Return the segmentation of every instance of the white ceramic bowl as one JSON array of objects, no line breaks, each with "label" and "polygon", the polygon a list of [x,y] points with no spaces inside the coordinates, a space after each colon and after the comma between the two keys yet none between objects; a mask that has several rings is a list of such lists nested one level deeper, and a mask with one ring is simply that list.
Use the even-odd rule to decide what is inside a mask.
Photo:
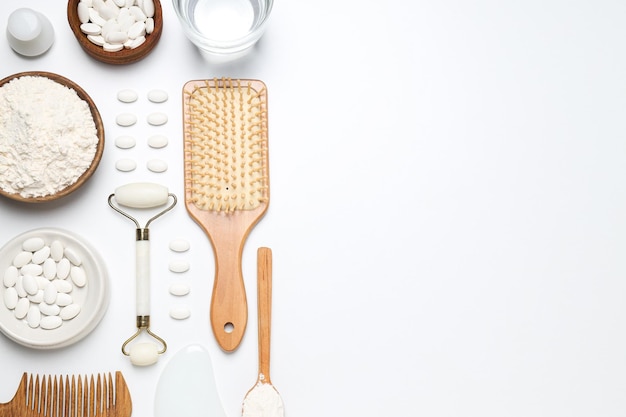
[{"label": "white ceramic bowl", "polygon": [[20,8],[13,11],[9,16],[7,23],[6,34],[9,44],[14,51],[22,55],[32,57],[40,55],[47,51],[51,47],[54,42],[55,36],[53,27],[47,17],[40,13],[29,8]]},{"label": "white ceramic bowl", "polygon": [[110,297],[107,271],[99,254],[87,243],[77,235],[65,230],[53,228],[43,228],[31,230],[15,237],[3,246],[0,250],[0,277],[4,276],[6,270],[12,263],[16,255],[21,252],[23,242],[32,237],[42,237],[48,246],[55,240],[59,240],[67,247],[71,247],[82,260],[82,266],[86,273],[88,283],[82,288],[74,288],[71,294],[75,302],[81,305],[81,312],[72,319],[64,322],[60,327],[50,330],[39,328],[31,328],[25,319],[20,320],[15,317],[13,310],[9,310],[4,303],[5,285],[0,281],[0,331],[10,339],[24,346],[37,349],[52,349],[64,347],[75,343],[87,336],[97,325],[101,320],[107,309]]}]

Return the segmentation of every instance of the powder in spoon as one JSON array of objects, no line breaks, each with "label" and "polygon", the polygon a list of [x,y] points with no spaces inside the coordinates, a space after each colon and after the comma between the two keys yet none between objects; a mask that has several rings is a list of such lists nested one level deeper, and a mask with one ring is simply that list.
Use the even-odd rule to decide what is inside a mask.
[{"label": "powder in spoon", "polygon": [[259,381],[248,393],[244,399],[242,413],[242,417],[282,417],[284,414],[284,405],[281,397],[272,384],[266,383]]},{"label": "powder in spoon", "polygon": [[25,198],[52,195],[75,183],[78,179],[90,166],[96,152],[98,140],[96,127],[87,102],[81,99],[74,90],[44,76],[23,76],[14,79],[0,87],[0,188],[8,193],[20,195]]}]

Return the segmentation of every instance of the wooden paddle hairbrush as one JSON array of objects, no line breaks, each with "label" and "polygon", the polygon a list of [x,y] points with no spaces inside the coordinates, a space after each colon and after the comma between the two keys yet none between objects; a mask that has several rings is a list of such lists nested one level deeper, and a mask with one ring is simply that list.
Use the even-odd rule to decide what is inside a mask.
[{"label": "wooden paddle hairbrush", "polygon": [[207,234],[212,244],[215,260],[215,272],[210,311],[212,330],[221,348],[227,351],[235,350],[241,342],[247,323],[247,301],[242,272],[241,259],[245,241],[251,230],[266,212],[269,202],[268,132],[267,119],[267,95],[265,83],[257,80],[214,79],[190,81],[184,85],[183,96],[185,203],[189,214]]}]

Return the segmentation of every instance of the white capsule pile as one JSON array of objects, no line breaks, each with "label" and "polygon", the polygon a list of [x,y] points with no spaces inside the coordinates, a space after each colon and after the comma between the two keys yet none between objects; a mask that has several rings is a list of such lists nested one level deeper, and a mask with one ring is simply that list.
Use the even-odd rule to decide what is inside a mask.
[{"label": "white capsule pile", "polygon": [[13,312],[16,320],[25,320],[29,327],[50,330],[60,327],[64,322],[74,319],[80,312],[82,307],[74,299],[75,293],[84,289],[87,285],[87,277],[79,254],[69,246],[65,246],[61,241],[55,240],[48,244],[41,237],[32,237],[25,240],[22,244],[21,250],[13,259],[11,264],[4,270],[3,283],[5,288],[3,299],[5,307]]},{"label": "white capsule pile", "polygon": [[155,6],[153,0],[82,0],[78,3],[77,10],[78,16],[81,23],[80,29],[93,44],[100,46],[107,52],[115,52],[125,49],[134,49],[146,42],[146,37],[154,31],[154,22]]}]

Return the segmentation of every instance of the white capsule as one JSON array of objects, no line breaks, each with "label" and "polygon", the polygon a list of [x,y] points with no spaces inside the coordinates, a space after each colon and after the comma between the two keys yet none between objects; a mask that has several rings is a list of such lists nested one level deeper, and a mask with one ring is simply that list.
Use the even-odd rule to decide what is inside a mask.
[{"label": "white capsule", "polygon": [[19,298],[19,299],[14,310],[14,314],[16,318],[21,320],[21,319],[25,318],[29,310],[30,306],[30,301],[26,298]]},{"label": "white capsule", "polygon": [[58,291],[54,285],[48,281],[48,285],[44,288],[43,297],[43,301],[48,304],[52,304],[56,302]]},{"label": "white capsule", "polygon": [[71,266],[70,261],[66,258],[62,258],[57,264],[57,277],[61,279],[66,279],[69,275]]},{"label": "white capsule", "polygon": [[43,302],[38,304],[41,313],[45,316],[55,316],[59,315],[60,312],[62,308],[55,304],[50,304]]},{"label": "white capsule", "polygon": [[27,296],[28,300],[32,303],[38,304],[43,302],[44,295],[44,291],[40,289],[38,289],[36,293],[31,295],[29,295]]},{"label": "white capsule", "polygon": [[64,256],[75,266],[79,266],[82,264],[82,260],[80,256],[77,251],[73,248],[71,247],[67,247],[64,251]]},{"label": "white capsule", "polygon": [[29,263],[20,268],[20,273],[23,275],[30,275],[35,277],[41,275],[43,271],[42,265],[37,264],[33,263]]},{"label": "white capsule", "polygon": [[115,4],[117,7],[121,8],[125,7],[126,1],[127,0],[113,0]]},{"label": "white capsule", "polygon": [[43,329],[48,330],[52,330],[57,328],[62,325],[62,318],[56,315],[47,315],[49,316],[44,316],[40,321],[40,327]]},{"label": "white capsule", "polygon": [[48,284],[49,285],[50,285],[50,281],[44,277],[42,276],[37,276],[36,279],[38,284],[38,288],[41,290],[44,290]]},{"label": "white capsule", "polygon": [[16,283],[19,273],[18,269],[14,265],[10,265],[5,271],[3,278],[3,283],[5,287],[13,287]]},{"label": "white capsule", "polygon": [[166,162],[160,159],[152,159],[147,162],[147,168],[151,171],[156,173],[160,173],[165,172],[168,168],[168,166]]},{"label": "white capsule", "polygon": [[119,32],[111,32],[104,35],[105,42],[113,45],[120,44],[124,44],[128,39],[129,38],[127,33],[125,32],[117,31]]},{"label": "white capsule", "polygon": [[131,159],[127,158],[122,158],[117,161],[115,166],[117,170],[124,172],[129,172],[135,170],[137,165],[135,161]]},{"label": "white capsule", "polygon": [[34,276],[30,275],[24,275],[22,278],[22,283],[23,287],[27,294],[32,295],[36,295],[39,290],[38,284],[37,281]]},{"label": "white capsule", "polygon": [[80,313],[81,309],[80,305],[76,304],[69,304],[61,309],[59,316],[64,320],[70,320],[77,316]]},{"label": "white capsule", "polygon": [[15,267],[20,268],[29,263],[32,259],[32,252],[28,251],[22,251],[15,256],[12,263]]},{"label": "white capsule", "polygon": [[161,112],[156,112],[149,114],[147,117],[147,122],[151,125],[156,126],[160,126],[165,124],[168,120],[168,118],[166,114]]},{"label": "white capsule", "polygon": [[111,19],[103,26],[101,32],[101,36],[106,39],[106,38],[109,33],[122,31],[121,25],[115,19]]},{"label": "white capsule", "polygon": [[135,22],[129,29],[128,27],[127,35],[128,33],[128,38],[133,39],[135,39],[146,34],[146,27],[144,22]]},{"label": "white capsule", "polygon": [[73,286],[70,281],[68,281],[64,279],[56,279],[50,282],[52,282],[52,283],[56,288],[58,292],[58,297],[59,297],[61,293],[69,293],[73,290]]},{"label": "white capsule", "polygon": [[71,269],[70,273],[71,279],[74,285],[81,288],[85,286],[87,281],[86,276],[86,274],[83,268],[78,266],[72,266]]},{"label": "white capsule", "polygon": [[104,37],[100,35],[87,35],[87,39],[92,43],[98,46],[103,46],[105,42]]},{"label": "white capsule", "polygon": [[23,298],[28,296],[28,294],[25,290],[23,286],[23,276],[19,275],[17,279],[15,284],[15,288],[20,298]]},{"label": "white capsule", "polygon": [[49,246],[45,246],[40,249],[34,252],[33,256],[31,260],[34,264],[42,264],[45,260],[49,258],[51,250]]},{"label": "white capsule", "polygon": [[38,328],[41,320],[41,313],[38,306],[36,305],[31,305],[28,310],[28,312],[26,316],[26,318],[28,325],[32,328]]},{"label": "white capsule", "polygon": [[146,16],[149,18],[154,17],[155,13],[155,6],[153,0],[143,0],[143,2],[141,6],[141,8]]},{"label": "white capsule", "polygon": [[119,114],[116,118],[116,122],[119,126],[123,126],[125,127],[134,125],[137,121],[137,116],[131,113],[121,113],[123,114]]},{"label": "white capsule", "polygon": [[154,19],[150,17],[151,18],[146,19],[145,25],[146,29],[146,34],[152,34],[155,28],[155,26]]},{"label": "white capsule", "polygon": [[182,283],[175,283],[171,285],[170,284],[169,290],[170,294],[177,296],[183,296],[189,294],[190,290],[190,289],[189,285]]},{"label": "white capsule", "polygon": [[51,251],[50,255],[52,259],[56,262],[59,262],[63,257],[64,250],[64,246],[62,242],[58,240],[54,240],[50,245]]},{"label": "white capsule", "polygon": [[45,246],[45,242],[43,238],[37,237],[31,237],[33,238],[26,239],[22,244],[22,248],[25,252],[26,251],[34,252],[44,247]]},{"label": "white capsule", "polygon": [[132,39],[128,41],[124,44],[124,47],[128,49],[134,49],[140,46],[144,43],[146,39],[145,36],[139,36],[138,38]]},{"label": "white capsule", "polygon": [[88,23],[84,23],[80,25],[80,28],[81,32],[87,35],[100,35],[102,28],[101,26],[95,23],[89,22]]},{"label": "white capsule", "polygon": [[190,249],[190,244],[187,240],[180,238],[179,238],[171,241],[170,240],[169,247],[170,249],[175,252],[184,252]]},{"label": "white capsule", "polygon": [[59,292],[56,299],[56,303],[59,307],[63,307],[68,306],[73,303],[73,299],[71,295],[67,293],[63,293]]},{"label": "white capsule", "polygon": [[47,258],[43,263],[43,275],[46,279],[51,280],[53,280],[56,276],[57,272],[57,268],[56,263],[53,258]]},{"label": "white capsule", "polygon": [[78,3],[77,8],[77,12],[79,20],[82,23],[80,24],[89,22],[89,8],[86,4],[86,3],[82,1]]},{"label": "white capsule", "polygon": [[148,141],[148,145],[152,148],[159,149],[164,147],[167,146],[168,142],[168,138],[166,136],[162,135],[154,135],[150,137],[149,137],[147,143]]},{"label": "white capsule", "polygon": [[10,310],[14,310],[17,305],[19,298],[17,291],[14,287],[10,287],[5,289],[3,298],[5,306]]},{"label": "white capsule", "polygon": [[190,315],[190,308],[185,305],[177,305],[171,307],[169,313],[172,318],[179,320],[187,319]]},{"label": "white capsule", "polygon": [[147,18],[146,14],[144,13],[142,9],[137,6],[132,6],[128,8],[130,12],[134,17],[136,21],[145,21]]},{"label": "white capsule", "polygon": [[138,99],[138,95],[135,90],[127,89],[122,89],[124,90],[121,90],[117,93],[117,97],[120,102],[126,103],[130,103],[134,102]]},{"label": "white capsule", "polygon": [[[117,52],[125,48],[123,44],[112,44],[105,41],[105,42],[102,47],[104,51],[109,52]],[[129,126],[127,125],[120,125],[123,126]]]},{"label": "white capsule", "polygon": [[130,13],[127,8],[125,8],[120,11],[120,15],[118,17],[117,21],[120,25],[122,31],[128,31],[131,26],[136,22],[135,18]]}]

